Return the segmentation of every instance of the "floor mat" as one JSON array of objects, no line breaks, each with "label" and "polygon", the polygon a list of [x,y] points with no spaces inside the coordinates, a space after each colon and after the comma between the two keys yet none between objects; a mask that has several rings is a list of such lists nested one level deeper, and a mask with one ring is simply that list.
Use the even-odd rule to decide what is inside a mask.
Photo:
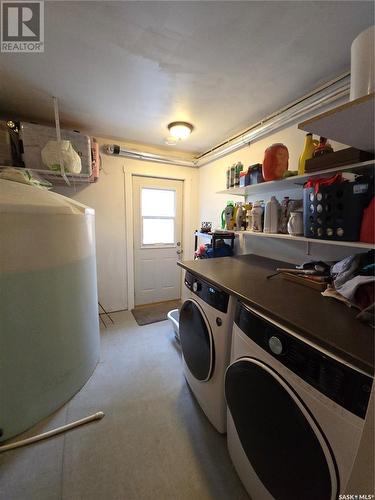
[{"label": "floor mat", "polygon": [[182,304],[180,300],[171,300],[173,301],[168,301],[138,306],[134,309],[131,310],[132,313],[138,325],[142,326],[145,325],[158,322],[163,321],[167,319],[167,313],[173,309],[180,308]]}]

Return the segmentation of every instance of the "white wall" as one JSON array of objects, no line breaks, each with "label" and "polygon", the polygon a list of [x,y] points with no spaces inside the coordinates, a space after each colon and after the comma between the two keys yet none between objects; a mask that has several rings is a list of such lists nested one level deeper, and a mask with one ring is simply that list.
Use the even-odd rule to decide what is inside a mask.
[{"label": "white wall", "polygon": [[[191,185],[190,193],[184,192],[184,204],[183,245],[186,256],[192,256],[194,243],[193,232],[197,225],[198,203],[198,170],[192,168],[146,162],[101,154],[102,160],[102,168],[99,179],[96,183],[85,185],[78,185],[70,187],[60,186],[55,189],[59,193],[77,200],[95,209],[96,215],[96,241],[99,300],[108,311],[127,309],[132,303],[131,297],[128,297],[127,246],[126,203],[126,195],[125,178],[132,179],[126,173],[150,176],[185,179],[184,185]],[[122,145],[118,140],[98,139],[100,145],[112,142]]]},{"label": "white wall", "polygon": [[[236,201],[244,201],[243,197],[226,194],[217,194],[217,192],[226,189],[226,173],[227,167],[239,161],[243,162],[245,170],[250,164],[262,163],[265,149],[273,143],[284,143],[289,149],[289,170],[298,170],[298,159],[304,145],[305,132],[298,129],[296,123],[282,129],[222,158],[199,168],[199,221],[211,221],[214,227],[220,227],[221,222],[220,215],[229,200]],[[267,238],[258,238],[254,236],[248,236],[237,239],[236,248],[239,253],[252,253],[293,263],[299,263],[312,258],[327,260],[339,259],[354,252],[353,248],[333,246],[316,243],[310,244],[310,255],[306,254],[307,246],[305,242],[299,243]],[[280,202],[285,195],[294,198],[302,198],[302,188],[275,193],[270,192],[248,197],[248,201],[259,199],[267,201],[274,193]],[[335,150],[341,149],[348,146],[330,141]]]}]

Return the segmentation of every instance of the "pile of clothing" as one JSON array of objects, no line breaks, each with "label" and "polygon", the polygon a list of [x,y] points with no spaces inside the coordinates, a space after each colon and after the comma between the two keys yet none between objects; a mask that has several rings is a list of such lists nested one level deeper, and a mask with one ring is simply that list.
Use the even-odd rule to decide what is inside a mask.
[{"label": "pile of clothing", "polygon": [[375,322],[374,314],[375,312],[374,296],[375,288],[374,284],[375,280],[375,252],[372,250],[366,253],[363,253],[350,256],[338,262],[331,266],[330,271],[332,282],[322,294],[324,296],[332,297],[343,302],[349,306],[358,308],[360,312],[357,317],[359,319],[374,326]]}]

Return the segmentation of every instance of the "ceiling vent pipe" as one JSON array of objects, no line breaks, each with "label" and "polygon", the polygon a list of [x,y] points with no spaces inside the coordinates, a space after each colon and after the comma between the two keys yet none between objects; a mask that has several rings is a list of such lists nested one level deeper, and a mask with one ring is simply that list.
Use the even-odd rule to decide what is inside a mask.
[{"label": "ceiling vent pipe", "polygon": [[348,95],[350,88],[350,73],[346,73],[323,85],[255,124],[241,133],[214,147],[197,157],[198,162],[198,166],[202,166],[237,150],[246,145],[288,124],[295,121],[316,110]]},{"label": "ceiling vent pipe", "polygon": [[189,160],[185,160],[177,158],[155,154],[154,153],[144,152],[137,150],[132,150],[113,144],[108,144],[103,146],[104,152],[110,155],[116,156],[120,156],[139,160],[150,161],[160,163],[170,164],[189,167],[196,167],[196,160],[193,159]]},{"label": "ceiling vent pipe", "polygon": [[141,160],[184,166],[191,167],[199,167],[221,158],[268,134],[277,130],[333,102],[348,96],[350,88],[350,73],[346,73],[317,88],[248,128],[242,132],[213,147],[207,151],[190,159],[182,159],[145,152],[138,150],[132,150],[112,144],[105,145],[103,151],[110,155],[121,156]]}]

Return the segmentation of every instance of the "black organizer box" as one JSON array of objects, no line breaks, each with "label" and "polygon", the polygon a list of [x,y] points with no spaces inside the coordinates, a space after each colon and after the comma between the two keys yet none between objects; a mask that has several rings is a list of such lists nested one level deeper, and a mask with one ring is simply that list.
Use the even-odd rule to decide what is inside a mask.
[{"label": "black organizer box", "polygon": [[359,239],[363,210],[370,200],[372,195],[372,185],[369,178],[364,178],[366,179],[354,182],[344,182],[327,186],[320,186],[316,192],[314,187],[310,188],[304,188],[303,193],[304,221],[304,236],[310,238],[340,241],[358,241]]}]

